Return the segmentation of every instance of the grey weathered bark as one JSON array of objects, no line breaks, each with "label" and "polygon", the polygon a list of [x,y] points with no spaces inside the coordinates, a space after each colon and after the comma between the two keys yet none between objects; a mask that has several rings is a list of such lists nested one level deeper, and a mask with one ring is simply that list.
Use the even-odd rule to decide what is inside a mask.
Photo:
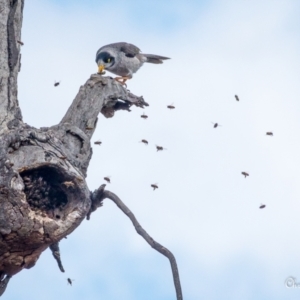
[{"label": "grey weathered bark", "polygon": [[64,271],[60,257],[58,242],[78,227],[83,219],[88,216],[100,205],[94,194],[90,192],[85,181],[87,169],[92,155],[90,141],[96,127],[98,115],[100,111],[105,117],[112,117],[115,111],[120,109],[127,110],[133,105],[141,107],[148,105],[142,97],[138,97],[129,92],[125,87],[111,78],[96,74],[92,75],[80,89],[76,97],[60,123],[51,127],[37,129],[23,123],[18,101],[17,84],[17,77],[20,70],[21,62],[20,48],[22,19],[24,0],[0,0],[0,154],[0,297],[4,292],[11,277],[25,268],[32,268],[43,251],[50,247],[61,271]]}]

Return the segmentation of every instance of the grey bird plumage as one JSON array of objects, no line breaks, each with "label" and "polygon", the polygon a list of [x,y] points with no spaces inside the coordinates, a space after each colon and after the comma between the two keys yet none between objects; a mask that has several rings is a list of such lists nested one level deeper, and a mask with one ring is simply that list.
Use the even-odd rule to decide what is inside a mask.
[{"label": "grey bird plumage", "polygon": [[99,49],[96,54],[96,62],[98,66],[98,72],[101,74],[103,70],[107,70],[114,74],[121,76],[114,79],[122,79],[124,83],[128,79],[132,78],[133,73],[137,72],[140,67],[146,62],[150,63],[159,64],[163,63],[163,60],[170,59],[167,57],[157,55],[141,53],[140,49],[134,45],[123,42],[115,43],[104,46]]}]

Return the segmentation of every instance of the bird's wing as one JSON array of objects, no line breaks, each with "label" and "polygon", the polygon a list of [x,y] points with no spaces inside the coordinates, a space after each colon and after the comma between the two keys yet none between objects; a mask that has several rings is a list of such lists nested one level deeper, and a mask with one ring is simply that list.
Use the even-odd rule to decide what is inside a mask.
[{"label": "bird's wing", "polygon": [[138,54],[140,53],[140,49],[137,47],[135,45],[123,42],[119,42],[121,43],[115,43],[114,46],[120,49],[120,51],[124,52],[126,57],[134,57]]},{"label": "bird's wing", "polygon": [[137,47],[135,45],[124,42],[117,42],[119,43],[114,43],[106,45],[100,48],[99,49],[96,54],[96,61],[97,63],[97,58],[99,54],[107,48],[114,48],[125,54],[125,56],[130,57],[134,57],[138,54],[140,53],[140,49]]}]

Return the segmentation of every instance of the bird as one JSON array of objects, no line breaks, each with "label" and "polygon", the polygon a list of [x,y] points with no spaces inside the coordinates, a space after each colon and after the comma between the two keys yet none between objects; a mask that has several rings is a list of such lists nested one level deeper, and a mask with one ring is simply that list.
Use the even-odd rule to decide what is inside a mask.
[{"label": "bird", "polygon": [[141,53],[141,50],[136,46],[132,44],[124,42],[119,42],[106,45],[102,47],[97,51],[96,56],[96,62],[98,66],[98,73],[103,75],[103,71],[106,70],[110,72],[119,76],[114,79],[122,84],[125,84],[126,80],[131,79],[134,73],[138,71],[141,66],[146,62],[156,64],[160,64],[164,61],[171,58],[157,55]]}]

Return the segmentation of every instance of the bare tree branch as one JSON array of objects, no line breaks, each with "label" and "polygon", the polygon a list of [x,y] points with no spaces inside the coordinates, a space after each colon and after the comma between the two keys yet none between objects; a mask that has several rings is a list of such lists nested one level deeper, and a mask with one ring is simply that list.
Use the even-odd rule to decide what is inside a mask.
[{"label": "bare tree branch", "polygon": [[0,75],[1,79],[0,98],[0,132],[13,127],[18,126],[19,123],[22,123],[22,117],[18,101],[17,78],[20,67],[20,44],[17,43],[17,40],[21,40],[21,32],[24,1],[22,0],[13,0],[9,1],[5,0],[0,0],[1,15],[0,30],[1,43],[0,44]]},{"label": "bare tree branch", "polygon": [[[132,222],[138,234],[142,236],[147,242],[150,246],[168,258],[170,262],[171,266],[176,293],[177,300],[181,300],[183,299],[180,281],[176,260],[173,254],[166,248],[157,242],[144,230],[128,207],[124,204],[118,196],[111,192],[104,189],[105,185],[101,185],[99,189],[95,190],[92,194],[92,205],[95,209],[93,211],[98,207],[102,206],[103,200],[107,198],[113,201]],[[90,211],[89,217],[91,213]]]},{"label": "bare tree branch", "polygon": [[49,247],[52,252],[53,256],[57,262],[60,270],[62,271],[60,272],[65,272],[65,271],[62,264],[60,256],[59,242],[58,242],[56,243],[55,243],[51,245],[49,246],[51,247]]},{"label": "bare tree branch", "polygon": [[8,275],[4,276],[4,274],[1,274],[0,283],[0,297],[2,296],[5,291],[9,281],[11,277],[11,276]]},{"label": "bare tree branch", "polygon": [[66,123],[77,127],[82,131],[90,138],[95,130],[99,113],[102,112],[106,118],[112,117],[116,110],[124,109],[129,110],[130,105],[134,105],[140,107],[149,106],[144,100],[143,97],[138,97],[131,93],[122,85],[115,80],[109,77],[104,77],[99,74],[93,74],[87,82],[80,89],[76,97],[63,118],[60,123],[61,125]]},{"label": "bare tree branch", "polygon": [[104,198],[110,198],[130,218],[138,233],[155,249],[170,259],[177,296],[177,300],[182,298],[179,276],[175,258],[170,251],[153,240],[139,224],[132,213],[117,196],[110,192],[104,190],[105,184],[96,191],[91,193],[85,180],[87,171],[92,154],[90,141],[97,125],[98,116],[100,112],[107,118],[113,117],[115,112],[119,110],[129,110],[133,105],[142,108],[148,105],[142,97],[136,96],[119,83],[109,77],[104,77],[98,74],[92,75],[80,89],[77,95],[60,123],[51,127],[45,127],[38,129],[23,123],[18,101],[17,78],[21,63],[20,47],[23,43],[21,37],[24,0],[0,0],[0,137],[0,296],[4,293],[10,278],[22,270],[32,268],[43,251],[49,247],[61,271],[64,272],[60,256],[59,241],[77,228],[85,217],[90,218],[91,213],[101,206]]}]

